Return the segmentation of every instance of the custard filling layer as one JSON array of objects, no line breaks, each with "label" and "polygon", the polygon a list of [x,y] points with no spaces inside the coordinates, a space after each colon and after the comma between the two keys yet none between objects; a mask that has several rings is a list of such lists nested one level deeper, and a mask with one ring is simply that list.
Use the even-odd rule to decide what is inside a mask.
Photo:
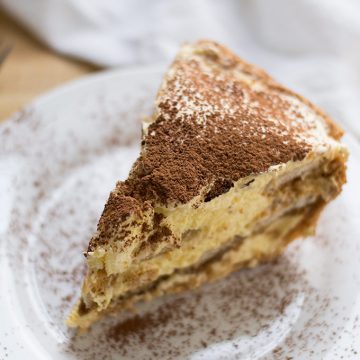
[{"label": "custard filling layer", "polygon": [[[227,275],[238,268],[255,266],[261,261],[267,259],[271,259],[277,256],[287,244],[287,236],[303,222],[311,213],[312,209],[317,209],[318,203],[282,216],[281,218],[275,221],[260,233],[244,239],[237,237],[231,242],[231,246],[221,251],[203,263],[192,266],[188,268],[177,269],[171,274],[160,277],[153,282],[143,286],[136,291],[131,291],[123,296],[114,296],[108,306],[104,311],[107,313],[133,306],[133,304],[143,300],[148,300],[156,296],[185,290],[189,288],[195,288],[209,281],[213,281]],[[99,307],[95,305],[91,308],[88,307],[81,301],[77,312],[72,314],[69,321],[75,323],[81,327],[86,328],[100,316]],[[305,234],[303,230],[300,231],[305,235],[313,230],[306,227]]]},{"label": "custard filling layer", "polygon": [[[208,202],[204,202],[197,206],[193,203],[172,208],[156,208],[154,212],[166,215],[162,224],[169,228],[174,235],[180,239],[180,246],[165,251],[167,244],[158,243],[157,255],[152,257],[146,256],[146,246],[143,253],[138,252],[140,244],[136,244],[125,254],[134,261],[124,261],[124,254],[118,256],[116,245],[105,252],[97,250],[88,257],[90,268],[89,275],[83,289],[84,299],[87,306],[95,306],[100,310],[106,308],[114,297],[126,298],[135,292],[140,291],[161,278],[168,277],[180,270],[198,266],[229,248],[235,237],[245,239],[242,248],[242,261],[253,258],[256,263],[257,253],[273,252],[272,246],[276,246],[265,233],[261,235],[261,231],[275,224],[280,224],[286,233],[292,227],[302,218],[293,214],[289,219],[289,214],[298,209],[305,209],[320,199],[327,201],[337,192],[336,176],[333,181],[331,177],[336,171],[337,160],[328,155],[316,161],[310,159],[297,163],[288,163],[285,168],[240,180],[226,193]],[[138,253],[138,258],[133,256]]]}]

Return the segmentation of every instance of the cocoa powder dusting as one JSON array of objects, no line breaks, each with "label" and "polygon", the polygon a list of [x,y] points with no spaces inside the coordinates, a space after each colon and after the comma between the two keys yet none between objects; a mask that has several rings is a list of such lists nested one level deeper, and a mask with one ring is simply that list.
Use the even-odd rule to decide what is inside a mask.
[{"label": "cocoa powder dusting", "polygon": [[318,118],[304,115],[300,107],[307,108],[313,115],[316,111],[300,100],[295,95],[276,84],[267,74],[245,63],[227,50],[214,42],[200,42],[192,47],[192,55],[180,55],[173,64],[163,83],[158,96],[154,120],[150,125],[143,139],[143,150],[126,182],[128,195],[141,201],[148,200],[168,204],[184,203],[199,195],[202,188],[209,187],[208,200],[228,190],[234,182],[246,176],[267,171],[270,166],[291,161],[302,160],[311,149],[311,145],[308,140]]}]

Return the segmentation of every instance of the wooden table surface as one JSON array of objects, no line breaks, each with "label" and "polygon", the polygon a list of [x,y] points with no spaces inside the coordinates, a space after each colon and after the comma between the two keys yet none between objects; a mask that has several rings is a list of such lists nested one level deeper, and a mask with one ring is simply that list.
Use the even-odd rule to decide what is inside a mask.
[{"label": "wooden table surface", "polygon": [[20,109],[38,95],[60,84],[88,73],[98,70],[95,66],[71,59],[56,53],[40,43],[20,26],[15,23],[12,19],[0,10],[0,42],[10,43],[12,47],[10,54],[0,66],[0,121],[5,119],[13,112]]}]

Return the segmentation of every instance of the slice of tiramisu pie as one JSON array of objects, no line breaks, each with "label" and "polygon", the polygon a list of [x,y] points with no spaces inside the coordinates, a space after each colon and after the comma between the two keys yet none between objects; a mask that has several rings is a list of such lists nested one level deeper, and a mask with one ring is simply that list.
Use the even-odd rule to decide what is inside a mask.
[{"label": "slice of tiramisu pie", "polygon": [[253,266],[278,256],[292,239],[312,233],[317,219],[324,206],[340,192],[345,180],[346,148],[338,141],[343,133],[322,111],[305,99],[280,85],[261,69],[247,63],[222,46],[212,41],[200,41],[192,45],[183,46],[164,78],[157,96],[154,114],[143,125],[142,150],[127,179],[118,183],[110,195],[98,224],[97,232],[90,241],[86,254],[88,271],[82,287],[81,297],[68,319],[68,326],[85,328],[105,314],[131,307],[135,303],[170,293],[183,291],[223,277],[240,268]]}]

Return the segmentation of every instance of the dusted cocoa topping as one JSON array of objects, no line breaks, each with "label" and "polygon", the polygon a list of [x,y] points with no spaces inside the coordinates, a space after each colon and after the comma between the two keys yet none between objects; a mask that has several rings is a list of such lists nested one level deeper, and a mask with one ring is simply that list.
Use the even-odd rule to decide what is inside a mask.
[{"label": "dusted cocoa topping", "polygon": [[108,221],[110,219],[116,214],[117,218],[122,221],[126,220],[130,213],[136,213],[140,214],[141,209],[137,200],[133,198],[128,196],[124,196],[115,192],[112,192],[109,197],[104,209],[102,218],[100,224],[99,222],[99,227],[103,227]]},{"label": "dusted cocoa topping", "polygon": [[[117,183],[116,189],[111,193],[98,226],[98,233],[90,242],[88,251],[92,251],[97,245],[104,244],[115,232],[119,240],[126,238],[129,224],[123,223],[131,215],[140,220],[145,211],[155,214],[154,205],[176,205],[187,202],[198,196],[198,201],[193,203],[194,208],[203,201],[207,202],[230,190],[234,183],[241,178],[268,171],[271,166],[302,159],[315,147],[328,142],[330,136],[337,139],[341,134],[341,130],[310,102],[278,84],[262,70],[245,62],[220,45],[210,41],[201,41],[193,45],[184,46],[165,77],[158,94],[154,114],[148,128],[143,130],[142,151],[126,181]],[[171,230],[154,219],[152,226],[146,222],[141,224],[139,236],[159,227],[141,248],[157,243],[160,238],[171,238]]]},{"label": "dusted cocoa topping", "polygon": [[126,182],[128,195],[142,201],[146,200],[159,202],[163,205],[185,203],[200,194],[203,188],[210,188],[204,198],[208,201],[228,190],[232,183],[246,176],[267,171],[270,166],[294,160],[302,160],[311,149],[317,135],[317,123],[326,123],[325,116],[310,104],[278,85],[264,72],[247,64],[216,43],[203,41],[183,50],[173,64],[165,79],[159,92],[154,119],[144,134],[142,154],[135,164],[129,178]]},{"label": "dusted cocoa topping", "polygon": [[161,220],[165,217],[161,214],[154,213],[153,224],[153,229],[155,229],[155,230],[151,236],[149,236],[148,241],[149,244],[153,244],[158,242],[166,237],[167,237],[171,236],[172,232],[171,231],[168,227],[161,225],[160,226]]},{"label": "dusted cocoa topping", "polygon": [[233,182],[228,180],[222,180],[218,179],[220,180],[216,180],[213,186],[210,190],[206,195],[204,199],[205,202],[211,201],[214,198],[220,195],[225,193],[230,190],[233,186]]},{"label": "dusted cocoa topping", "polygon": [[[121,239],[129,235],[129,228],[134,227],[144,212],[148,211],[151,207],[150,202],[140,202],[136,199],[126,194],[127,190],[127,186],[122,182],[118,182],[115,190],[111,192],[103,211],[97,227],[98,232],[89,242],[88,251],[93,251],[97,245],[107,243],[108,238],[112,237],[116,232]],[[135,216],[135,220],[127,224],[123,224],[129,217],[130,215]],[[147,224],[143,223],[142,228],[145,232]]]}]

